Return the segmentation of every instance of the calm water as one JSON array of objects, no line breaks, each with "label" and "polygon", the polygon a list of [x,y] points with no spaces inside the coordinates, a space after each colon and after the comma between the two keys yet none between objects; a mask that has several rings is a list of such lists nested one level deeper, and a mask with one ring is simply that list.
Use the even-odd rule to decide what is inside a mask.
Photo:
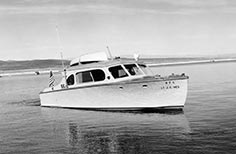
[{"label": "calm water", "polygon": [[32,76],[21,76],[4,78],[0,78],[1,87],[0,90],[0,153],[51,153],[55,154],[66,153],[145,153],[177,153],[181,154],[186,153],[236,153],[236,63],[226,63],[224,64],[215,64],[186,66],[153,68],[153,72],[162,74],[179,73],[184,72],[190,76],[188,98],[183,112],[159,113],[135,113],[86,111],[54,108],[41,108],[39,105],[39,98],[38,94],[48,83],[48,75]]}]

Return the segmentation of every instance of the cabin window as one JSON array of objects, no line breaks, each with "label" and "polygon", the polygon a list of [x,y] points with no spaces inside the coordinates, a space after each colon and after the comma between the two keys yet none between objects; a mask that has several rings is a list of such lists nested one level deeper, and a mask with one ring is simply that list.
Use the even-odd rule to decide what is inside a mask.
[{"label": "cabin window", "polygon": [[100,70],[93,70],[91,71],[94,81],[101,81],[105,80],[105,75],[104,71]]},{"label": "cabin window", "polygon": [[85,72],[81,72],[76,74],[77,81],[78,83],[93,82],[93,78],[92,77],[91,72],[87,71]]},{"label": "cabin window", "polygon": [[120,78],[128,76],[128,75],[123,68],[119,65],[119,66],[110,67],[109,70],[113,77],[116,79],[116,78]]},{"label": "cabin window", "polygon": [[105,80],[105,74],[102,70],[96,69],[98,70],[94,70],[82,72],[76,73],[76,79],[77,83],[81,83],[92,82],[101,81]]},{"label": "cabin window", "polygon": [[135,64],[127,64],[129,65],[124,65],[125,67],[131,75],[142,75],[142,73],[139,69]]},{"label": "cabin window", "polygon": [[69,76],[66,81],[67,81],[67,85],[73,85],[74,83],[74,75],[73,74]]}]

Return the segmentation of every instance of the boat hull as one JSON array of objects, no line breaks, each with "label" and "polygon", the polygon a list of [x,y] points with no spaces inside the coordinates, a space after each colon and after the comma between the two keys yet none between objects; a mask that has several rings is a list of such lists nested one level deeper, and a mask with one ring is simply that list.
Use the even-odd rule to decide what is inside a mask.
[{"label": "boat hull", "polygon": [[158,80],[143,82],[135,82],[125,83],[107,84],[94,86],[71,88],[54,91],[40,93],[41,106],[50,107],[76,108],[81,109],[89,109],[112,110],[133,110],[152,109],[156,108],[161,109],[172,109],[183,108],[186,100],[187,94],[187,78],[182,79],[172,80],[166,80],[158,81]]}]

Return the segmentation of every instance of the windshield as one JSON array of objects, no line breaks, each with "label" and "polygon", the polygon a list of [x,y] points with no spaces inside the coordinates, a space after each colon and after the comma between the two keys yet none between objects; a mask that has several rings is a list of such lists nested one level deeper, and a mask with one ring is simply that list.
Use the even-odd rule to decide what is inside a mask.
[{"label": "windshield", "polygon": [[127,77],[128,75],[122,67],[123,66],[117,65],[119,66],[114,66],[109,68],[109,70],[112,75],[115,79],[120,78]]},{"label": "windshield", "polygon": [[142,71],[136,66],[138,65],[132,64],[128,64],[124,65],[125,67],[132,76],[135,75],[142,75]]},{"label": "windshield", "polygon": [[146,75],[153,76],[153,73],[152,72],[146,65],[142,64],[138,64],[138,65]]}]

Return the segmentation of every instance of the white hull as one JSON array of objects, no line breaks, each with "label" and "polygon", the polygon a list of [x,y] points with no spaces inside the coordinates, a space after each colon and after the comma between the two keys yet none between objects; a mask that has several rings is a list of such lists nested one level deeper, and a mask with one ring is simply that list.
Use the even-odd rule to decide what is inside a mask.
[{"label": "white hull", "polygon": [[183,79],[161,81],[141,82],[134,82],[123,84],[121,83],[101,85],[85,87],[70,88],[56,91],[47,92],[43,92],[40,94],[41,106],[53,107],[74,108],[97,109],[118,109],[147,108],[160,108],[164,107],[171,108],[180,108],[184,107],[187,95],[187,78]]}]

